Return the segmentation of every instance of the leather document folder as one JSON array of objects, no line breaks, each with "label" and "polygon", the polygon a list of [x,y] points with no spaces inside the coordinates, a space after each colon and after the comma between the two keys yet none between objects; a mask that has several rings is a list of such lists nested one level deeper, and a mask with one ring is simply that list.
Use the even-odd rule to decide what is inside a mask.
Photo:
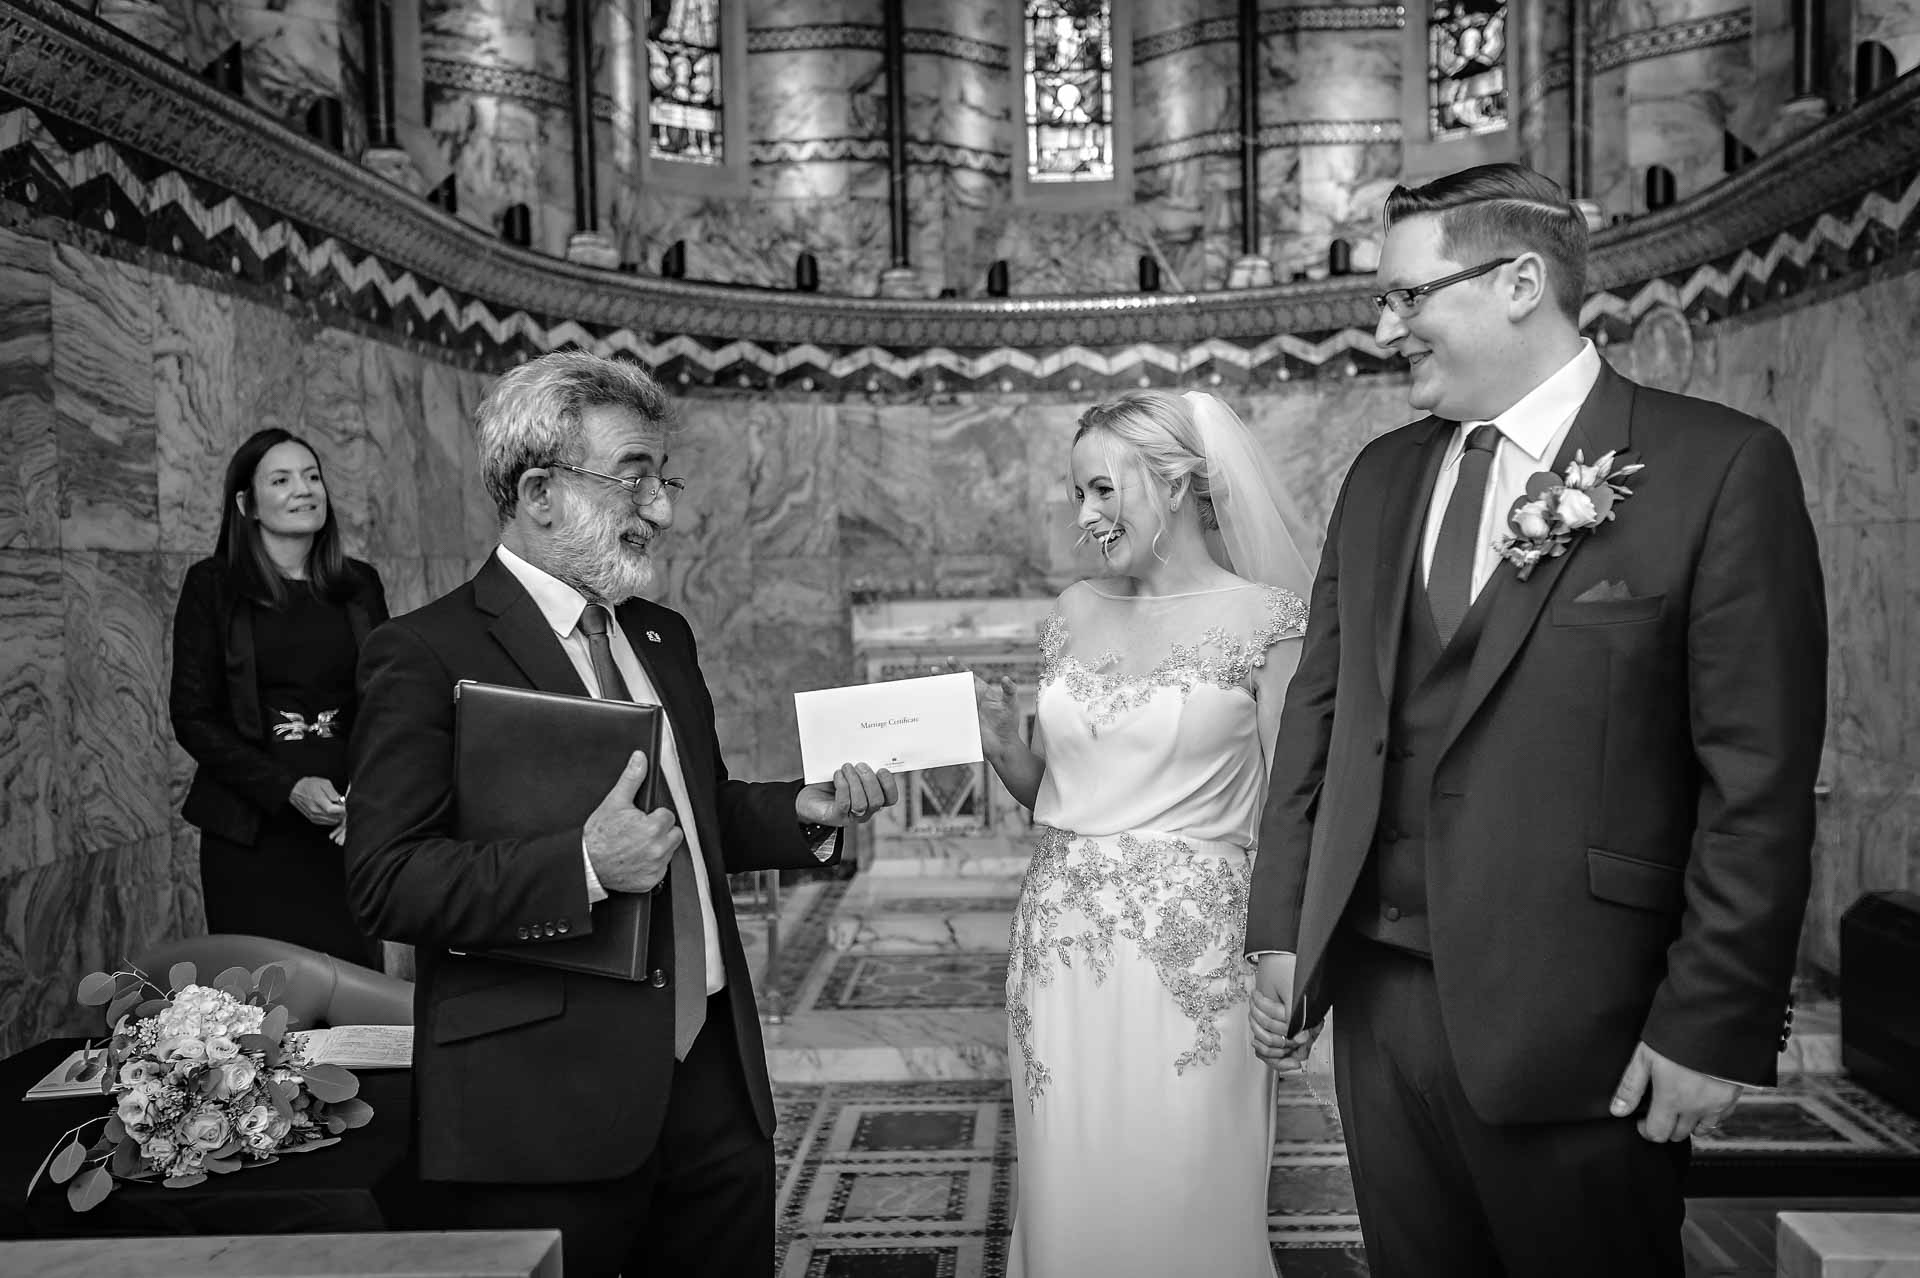
[{"label": "leather document folder", "polygon": [[[651,764],[633,802],[643,811],[659,807],[656,791],[663,709],[655,705],[505,687],[466,680],[455,686],[455,826],[462,840],[487,841],[527,838],[581,827],[615,784],[634,750],[644,751]],[[645,980],[652,895],[614,892],[591,908],[591,931],[575,937],[467,950],[461,952],[633,981]]]}]

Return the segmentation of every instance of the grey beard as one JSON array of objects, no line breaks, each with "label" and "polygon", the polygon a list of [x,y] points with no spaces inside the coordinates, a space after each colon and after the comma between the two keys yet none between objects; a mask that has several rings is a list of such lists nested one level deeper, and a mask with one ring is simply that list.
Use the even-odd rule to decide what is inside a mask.
[{"label": "grey beard", "polygon": [[576,500],[564,495],[549,547],[551,573],[594,602],[614,607],[642,594],[654,579],[654,566],[649,554],[635,558],[630,547],[620,539],[627,522],[612,515],[597,503]]}]

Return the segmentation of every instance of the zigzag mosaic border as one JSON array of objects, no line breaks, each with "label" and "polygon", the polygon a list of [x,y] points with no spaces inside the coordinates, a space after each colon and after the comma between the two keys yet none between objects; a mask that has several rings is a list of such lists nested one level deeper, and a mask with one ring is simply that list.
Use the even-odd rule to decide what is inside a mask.
[{"label": "zigzag mosaic border", "polygon": [[[0,12],[0,83],[44,106],[0,96],[0,217],[162,270],[180,270],[256,297],[276,297],[327,322],[385,335],[453,361],[495,368],[569,342],[646,361],[682,386],[910,395],[974,389],[1083,391],[1095,385],[1260,383],[1301,376],[1346,376],[1394,369],[1372,346],[1365,276],[1226,293],[910,302],[723,289],[591,270],[508,247],[417,202],[395,197],[392,187],[50,0],[15,0]],[[1650,309],[1671,305],[1702,325],[1790,296],[1898,255],[1911,258],[1920,221],[1920,83],[1911,76],[1688,201],[1597,234],[1586,325],[1602,340],[1623,339]]]}]

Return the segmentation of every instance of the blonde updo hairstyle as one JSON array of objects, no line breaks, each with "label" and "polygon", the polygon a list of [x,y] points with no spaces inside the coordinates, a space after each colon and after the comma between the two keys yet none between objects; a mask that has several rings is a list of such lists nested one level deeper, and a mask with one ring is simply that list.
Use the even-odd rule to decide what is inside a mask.
[{"label": "blonde updo hairstyle", "polygon": [[1159,390],[1132,391],[1083,411],[1071,444],[1096,434],[1128,448],[1149,474],[1171,487],[1184,477],[1197,504],[1202,528],[1211,531],[1218,526],[1206,473],[1206,464],[1199,433],[1186,400],[1178,394]]}]

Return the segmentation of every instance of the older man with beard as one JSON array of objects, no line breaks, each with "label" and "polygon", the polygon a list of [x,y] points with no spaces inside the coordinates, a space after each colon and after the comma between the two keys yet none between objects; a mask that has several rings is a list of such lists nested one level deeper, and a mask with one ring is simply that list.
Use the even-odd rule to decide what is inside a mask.
[{"label": "older man with beard", "polygon": [[[354,730],[347,861],[353,902],[368,933],[418,946],[414,1073],[419,1173],[440,1186],[430,1223],[453,1228],[560,1228],[568,1275],[766,1275],[772,1269],[774,1234],[773,1108],[747,966],[724,875],[749,870],[820,865],[838,855],[837,827],[864,820],[899,794],[889,774],[850,764],[826,784],[731,780],[716,742],[712,703],[685,619],[638,596],[654,579],[653,540],[670,525],[683,480],[666,476],[672,407],[657,382],[632,365],[569,351],[532,361],[500,378],[475,415],[483,477],[500,515],[500,545],[468,584],[374,631],[361,653],[362,712]],[[468,842],[454,831],[454,684],[461,680],[657,703],[667,712],[658,767],[670,805],[643,812],[632,803],[648,762],[639,754],[585,824],[522,840]],[[608,892],[648,892],[660,885],[649,982],[630,982],[465,954],[577,929]]]}]

